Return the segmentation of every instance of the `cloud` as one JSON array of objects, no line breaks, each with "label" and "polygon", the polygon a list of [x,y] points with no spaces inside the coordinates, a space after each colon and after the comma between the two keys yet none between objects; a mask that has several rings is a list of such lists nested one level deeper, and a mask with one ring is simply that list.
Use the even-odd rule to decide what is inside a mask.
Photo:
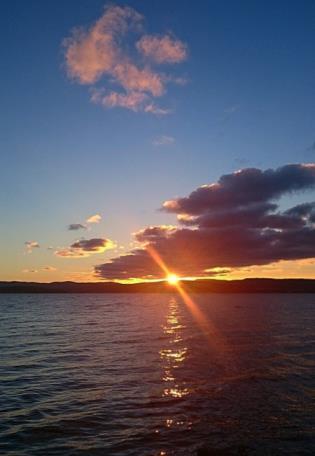
[{"label": "cloud", "polygon": [[145,56],[150,58],[154,61],[158,63],[179,63],[187,58],[187,46],[182,42],[180,40],[174,39],[168,35],[162,36],[156,36],[144,35],[136,44],[138,50]]},{"label": "cloud", "polygon": [[[86,225],[82,223],[73,223],[68,225],[68,230],[73,231],[83,230],[87,230],[88,229],[87,225]],[[86,223],[89,224],[97,224],[101,222],[102,218],[102,217],[99,213],[92,215],[86,219]]]},{"label": "cloud", "polygon": [[94,214],[96,215],[93,215],[87,218],[86,222],[90,224],[96,224],[101,222],[102,218],[103,217],[99,214]]},{"label": "cloud", "polygon": [[91,98],[93,102],[101,104],[108,107],[121,107],[126,108],[132,110],[136,112],[144,109],[144,104],[148,101],[149,97],[145,93],[133,91],[125,94],[112,91],[108,94],[104,96],[104,91],[97,90],[93,92],[92,98]]},{"label": "cloud", "polygon": [[[57,270],[57,269],[51,266],[47,266],[42,268],[42,271],[48,272],[52,272]],[[35,269],[23,269],[22,272],[25,273],[38,273],[39,271]]]},{"label": "cloud", "polygon": [[128,63],[128,58],[125,56],[120,48],[119,42],[128,30],[136,28],[141,25],[142,20],[142,16],[132,9],[128,7],[111,6],[106,8],[104,14],[87,31],[82,28],[78,28],[74,30],[71,37],[65,40],[66,53],[65,54],[66,62],[69,75],[77,80],[82,84],[91,84],[96,82],[105,74],[116,77],[116,72],[122,69],[117,67],[121,61],[121,65]]},{"label": "cloud", "polygon": [[144,112],[155,114],[155,115],[160,116],[166,115],[171,113],[172,111],[172,110],[159,107],[153,103],[149,103],[151,104],[146,105],[144,109]]},{"label": "cloud", "polygon": [[109,92],[106,96],[103,89],[93,89],[91,99],[94,103],[101,104],[107,107],[119,107],[126,108],[135,112],[143,111],[145,112],[149,112],[156,115],[165,115],[171,112],[169,109],[160,108],[150,101],[150,97],[146,94],[142,92],[131,91],[127,93],[121,93],[113,91]]},{"label": "cloud", "polygon": [[315,188],[315,164],[290,164],[274,170],[270,169],[263,171],[256,168],[245,168],[234,173],[222,176],[217,183],[213,183],[201,186],[187,197],[166,201],[163,205],[163,211],[182,214],[196,215],[219,209],[226,209],[253,203],[258,203],[280,198],[283,194],[310,188]]},{"label": "cloud", "polygon": [[296,205],[284,211],[280,210],[276,201],[282,196],[315,188],[315,163],[287,165],[276,169],[263,170],[248,168],[223,176],[216,182],[198,188],[186,197],[173,199],[164,203],[162,210],[176,214],[179,226],[155,226],[147,227],[135,234],[135,239],[143,244],[126,254],[112,259],[108,262],[95,266],[96,276],[106,279],[147,278],[162,278],[164,274],[149,254],[154,250],[158,253],[170,270],[182,276],[192,276],[201,277],[213,275],[220,268],[236,268],[271,264],[283,260],[299,260],[315,258],[315,202]]},{"label": "cloud", "polygon": [[63,249],[59,249],[54,252],[56,256],[68,258],[78,258],[87,257],[90,255],[85,252],[76,249],[68,248],[61,248]]},{"label": "cloud", "polygon": [[163,135],[156,137],[152,142],[153,145],[156,146],[164,146],[171,145],[175,142],[175,138],[171,136]]},{"label": "cloud", "polygon": [[[156,107],[152,100],[165,94],[168,77],[152,68],[148,62],[144,63],[132,52],[127,53],[126,49],[131,47],[125,40],[129,31],[140,33],[143,29],[143,17],[136,11],[129,7],[121,7],[112,5],[105,8],[103,15],[87,30],[82,28],[74,30],[71,36],[64,41],[66,66],[69,77],[81,84],[93,85],[105,77],[111,85],[119,86],[122,91],[110,90],[99,88],[92,90],[91,100],[106,107],[121,107],[136,111],[150,112],[154,114],[165,114],[169,111]],[[159,37],[151,37],[145,34],[137,43],[137,49],[144,55],[160,63],[176,63],[184,59],[188,53],[186,47],[182,42],[167,35]]]},{"label": "cloud", "polygon": [[81,229],[86,230],[87,228],[86,226],[80,223],[73,223],[69,225],[68,226],[68,230],[72,231],[81,230]]},{"label": "cloud", "polygon": [[177,228],[176,226],[170,225],[161,225],[159,226],[151,226],[134,233],[135,238],[138,242],[142,242],[153,241],[159,238],[165,238],[169,237],[170,234],[175,232]]},{"label": "cloud", "polygon": [[27,247],[26,248],[27,253],[32,253],[33,249],[36,248],[40,248],[40,246],[38,242],[36,241],[27,241],[23,244]]},{"label": "cloud", "polygon": [[76,249],[82,250],[88,252],[101,252],[108,248],[112,248],[112,244],[110,240],[99,238],[94,238],[90,239],[87,239],[89,240],[84,239],[77,241],[71,245],[71,248]]},{"label": "cloud", "polygon": [[115,244],[111,240],[102,238],[93,238],[91,239],[82,239],[74,242],[70,247],[57,250],[55,253],[56,256],[65,257],[77,258],[90,256],[91,254],[102,253],[107,250],[115,247]]}]

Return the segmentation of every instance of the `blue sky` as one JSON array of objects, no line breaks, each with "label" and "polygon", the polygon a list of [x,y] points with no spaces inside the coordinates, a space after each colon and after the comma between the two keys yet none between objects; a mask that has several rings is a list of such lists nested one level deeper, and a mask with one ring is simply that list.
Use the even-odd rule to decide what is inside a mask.
[{"label": "blue sky", "polygon": [[[82,236],[110,238],[127,249],[132,238],[131,233],[147,225],[175,223],[175,216],[157,211],[163,201],[178,196],[184,196],[200,185],[215,181],[222,175],[244,167],[273,168],[289,163],[313,162],[315,153],[315,77],[314,45],[315,41],[315,4],[311,1],[294,2],[222,1],[197,2],[179,1],[126,1],[118,5],[131,7],[144,16],[145,33],[156,35],[169,34],[187,45],[187,59],[166,68],[169,75],[187,80],[184,85],[167,84],[166,92],[157,102],[173,112],[162,116],[119,108],[107,108],[90,102],[90,88],[68,77],[62,43],[74,27],[90,27],[103,13],[104,1],[77,0],[68,2],[12,1],[1,4],[0,27],[2,52],[1,79],[1,124],[0,145],[2,153],[0,205],[2,209],[1,238],[2,263],[0,272],[3,279],[46,280],[70,277],[72,273],[90,271],[92,266],[116,254],[111,251],[79,260],[58,258],[47,247],[59,248],[67,246]],[[67,224],[85,221],[89,215],[102,214],[102,221],[85,233],[68,232]],[[28,269],[41,270],[46,264],[58,269],[47,277],[47,273],[26,274],[20,271]],[[31,254],[25,254],[24,242],[35,239],[42,246]],[[155,145],[156,140],[164,136],[173,138],[171,144]],[[105,89],[110,83],[106,77],[99,82]],[[308,194],[306,198],[311,201],[315,192]]]}]

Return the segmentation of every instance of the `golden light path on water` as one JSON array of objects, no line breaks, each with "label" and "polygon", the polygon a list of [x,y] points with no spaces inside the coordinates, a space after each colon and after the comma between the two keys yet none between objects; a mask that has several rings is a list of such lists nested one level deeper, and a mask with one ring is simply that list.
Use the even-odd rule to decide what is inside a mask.
[{"label": "golden light path on water", "polygon": [[[166,319],[166,323],[163,327],[163,331],[168,338],[168,345],[159,351],[160,358],[163,366],[163,375],[162,379],[165,385],[162,392],[163,397],[170,397],[174,399],[180,399],[191,394],[193,392],[190,385],[184,381],[180,381],[177,371],[183,364],[187,358],[188,351],[183,334],[185,327],[180,318],[180,309],[176,297],[171,297],[169,304],[169,310]],[[177,292],[196,321],[206,339],[209,343],[208,346],[216,356],[212,357],[221,359],[226,357],[227,347],[226,343],[221,334],[216,329],[212,322],[207,319],[194,301],[189,295],[185,289],[179,278],[174,272],[170,271],[156,250],[151,246],[147,246],[147,251],[164,273],[167,281]],[[191,430],[192,425],[192,421],[182,421],[174,417],[168,417],[165,422],[165,426],[169,428],[185,426],[187,430]],[[161,451],[158,456],[167,456],[167,451]]]},{"label": "golden light path on water", "polygon": [[180,280],[177,275],[170,271],[159,254],[152,246],[149,245],[146,247],[148,252],[152,258],[158,265],[165,274],[165,276],[169,283],[175,287],[182,299],[185,304],[197,322],[205,336],[209,342],[211,347],[217,350],[222,350],[226,347],[226,343],[221,334],[217,330],[213,324],[209,319],[205,318],[202,312],[184,288]]},{"label": "golden light path on water", "polygon": [[[165,387],[163,391],[163,396],[166,397],[180,398],[190,393],[189,390],[185,386],[178,384],[175,373],[176,369],[185,361],[188,348],[183,344],[183,340],[181,333],[184,328],[180,321],[178,304],[175,298],[171,298],[169,305],[169,311],[166,318],[166,323],[163,327],[163,330],[169,341],[168,345],[159,352],[161,360],[163,364],[164,373],[163,376],[163,382],[165,382]],[[169,428],[172,424],[173,420],[168,419],[166,424]]]}]

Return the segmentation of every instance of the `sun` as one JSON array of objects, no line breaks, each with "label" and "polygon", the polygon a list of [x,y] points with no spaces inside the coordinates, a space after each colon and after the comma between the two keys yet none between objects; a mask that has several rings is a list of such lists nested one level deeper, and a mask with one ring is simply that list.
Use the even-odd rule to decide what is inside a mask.
[{"label": "sun", "polygon": [[175,274],[170,274],[167,276],[167,280],[170,285],[176,285],[179,281],[179,277]]}]

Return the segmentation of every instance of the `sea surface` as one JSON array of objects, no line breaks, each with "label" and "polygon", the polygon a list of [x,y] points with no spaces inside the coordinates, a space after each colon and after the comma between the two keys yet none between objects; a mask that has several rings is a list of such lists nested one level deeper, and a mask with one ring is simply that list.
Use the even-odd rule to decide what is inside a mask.
[{"label": "sea surface", "polygon": [[0,295],[0,455],[16,456],[85,455],[126,456],[253,455],[314,455],[315,317],[315,295],[230,295],[207,294],[191,296],[187,305],[175,292],[171,294],[9,295]]}]

